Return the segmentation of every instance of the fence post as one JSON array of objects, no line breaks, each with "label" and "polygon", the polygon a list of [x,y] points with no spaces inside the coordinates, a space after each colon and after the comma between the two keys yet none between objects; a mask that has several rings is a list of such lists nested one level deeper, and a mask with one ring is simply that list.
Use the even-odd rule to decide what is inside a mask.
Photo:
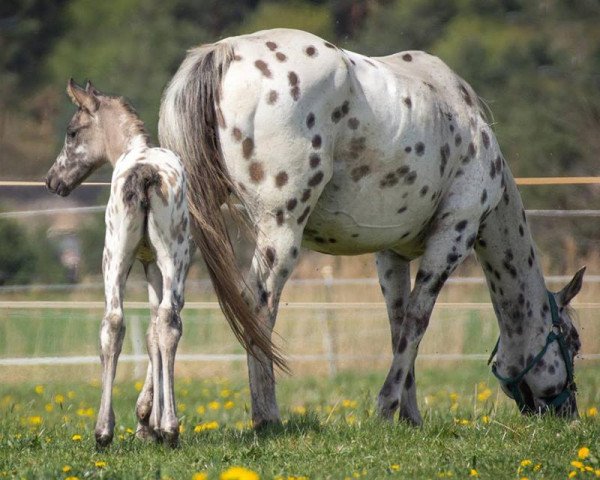
[{"label": "fence post", "polygon": [[[334,321],[332,317],[332,310],[328,308],[325,308],[321,315],[321,319],[324,329],[323,344],[328,363],[328,371],[330,377],[334,377],[337,373],[337,368],[336,359],[337,355],[336,336],[336,330]],[[322,268],[322,275],[325,281],[324,284],[324,299],[326,303],[330,303],[332,299],[333,275],[333,270],[332,266],[328,265]]]}]

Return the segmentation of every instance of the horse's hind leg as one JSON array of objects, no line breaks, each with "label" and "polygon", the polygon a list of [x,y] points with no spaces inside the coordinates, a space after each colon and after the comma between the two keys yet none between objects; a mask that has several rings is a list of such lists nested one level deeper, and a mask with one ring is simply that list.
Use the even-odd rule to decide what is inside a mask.
[{"label": "horse's hind leg", "polygon": [[[392,364],[379,396],[378,403],[379,410],[384,417],[390,417],[404,395],[402,387],[414,382],[414,376],[409,381],[409,376],[414,370],[414,364],[419,344],[426,330],[438,294],[446,280],[472,249],[478,226],[478,219],[471,221],[464,220],[465,217],[459,217],[462,211],[456,210],[436,225],[436,230],[427,241],[425,253],[422,258],[413,289],[409,297],[404,318],[399,327],[398,341],[394,353]],[[418,411],[415,401],[413,416]]]},{"label": "horse's hind leg", "polygon": [[[142,236],[142,216],[140,212],[131,210],[126,214],[120,213],[116,207],[115,213],[110,219],[107,226],[103,263],[106,311],[101,325],[100,338],[102,369],[102,396],[95,431],[96,442],[101,448],[112,442],[115,420],[112,405],[112,390],[119,355],[121,351],[125,331],[123,311],[123,294],[126,280],[133,262],[136,248]],[[111,210],[113,206],[109,205],[107,209]]]},{"label": "horse's hind leg", "polygon": [[[186,216],[157,206],[158,202],[154,202],[148,216],[148,234],[150,241],[156,252],[157,264],[162,276],[162,296],[154,322],[154,332],[152,346],[155,352],[157,348],[160,356],[152,355],[154,396],[150,424],[168,445],[174,446],[178,444],[179,430],[179,422],[176,415],[174,388],[174,366],[176,350],[182,333],[182,325],[180,313],[184,303],[184,286],[190,259],[187,230],[189,223]],[[182,235],[173,235],[172,232],[180,232]]]},{"label": "horse's hind leg", "polygon": [[[385,299],[391,331],[393,352],[397,351],[400,338],[400,327],[403,322],[410,292],[410,263],[391,250],[376,253],[376,262],[380,286]],[[390,407],[384,411],[380,411],[383,417],[390,418],[398,407],[400,401],[400,417],[414,424],[420,424],[422,420],[418,410],[416,399],[416,386],[414,380],[414,366],[406,380],[403,393],[400,398],[386,402]],[[383,390],[379,395],[385,397],[388,392]]]},{"label": "horse's hind leg", "polygon": [[[296,265],[300,249],[302,230],[294,216],[287,222],[279,222],[270,216],[258,224],[258,232],[257,243],[251,267],[246,280],[249,291],[244,292],[247,300],[253,304],[258,316],[270,338],[276,319],[279,300],[284,284]],[[273,365],[259,350],[248,354],[248,364],[253,423],[256,428],[281,421],[276,399]]]},{"label": "horse's hind leg", "polygon": [[[141,439],[153,439],[156,437],[154,432],[150,426],[150,417],[152,410],[154,390],[153,385],[153,374],[152,359],[155,341],[155,320],[158,312],[158,308],[162,299],[162,275],[155,262],[144,264],[144,268],[148,284],[148,293],[151,312],[151,317],[147,333],[147,345],[149,356],[149,363],[145,382],[139,395],[136,405],[136,415],[138,419],[138,425],[136,431],[136,436]],[[158,350],[154,355],[158,356]]]}]

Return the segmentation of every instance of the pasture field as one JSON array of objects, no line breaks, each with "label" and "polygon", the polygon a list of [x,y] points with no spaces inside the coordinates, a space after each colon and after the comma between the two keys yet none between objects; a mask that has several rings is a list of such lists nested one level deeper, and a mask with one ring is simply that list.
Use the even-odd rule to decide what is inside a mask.
[{"label": "pasture field", "polygon": [[[114,445],[103,451],[95,451],[93,428],[100,390],[98,381],[22,382],[0,386],[0,478],[69,478],[234,479],[294,479],[495,478],[597,478],[600,474],[600,416],[596,413],[600,403],[600,382],[596,362],[580,362],[577,374],[581,420],[571,423],[555,418],[522,417],[500,391],[484,362],[462,362],[435,368],[422,361],[417,368],[419,400],[424,417],[423,428],[382,422],[374,414],[374,398],[385,373],[342,373],[331,379],[320,377],[282,377],[279,381],[279,398],[285,425],[256,433],[249,426],[249,395],[245,379],[213,377],[205,380],[178,377],[176,387],[182,430],[180,449],[171,450],[161,445],[143,444],[134,438],[135,421],[134,406],[140,381],[121,381],[114,390],[117,424]],[[229,470],[236,465],[244,470]]]}]

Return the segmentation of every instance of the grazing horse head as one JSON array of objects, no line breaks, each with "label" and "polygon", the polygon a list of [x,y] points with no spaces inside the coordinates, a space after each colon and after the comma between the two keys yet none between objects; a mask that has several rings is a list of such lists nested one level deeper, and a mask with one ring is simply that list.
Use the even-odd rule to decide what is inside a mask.
[{"label": "grazing horse head", "polygon": [[66,196],[96,170],[108,161],[113,164],[130,145],[131,140],[138,134],[147,139],[143,124],[129,104],[121,97],[114,97],[100,93],[88,80],[85,90],[70,79],[67,85],[67,94],[78,108],[68,125],[62,150],[46,176],[46,184],[49,190],[62,196]]},{"label": "grazing horse head", "polygon": [[509,377],[498,373],[499,362],[495,362],[492,369],[506,394],[515,400],[521,412],[527,414],[550,412],[565,418],[576,418],[578,414],[576,399],[576,386],[574,380],[574,358],[578,354],[581,344],[578,332],[572,320],[572,310],[568,305],[581,289],[585,268],[582,268],[559,293],[547,292],[547,301],[543,304],[541,314],[550,313],[551,323],[544,332],[544,341],[540,349],[539,341],[541,330],[536,333],[530,346],[530,352],[525,363],[520,371],[514,366],[508,367]]}]

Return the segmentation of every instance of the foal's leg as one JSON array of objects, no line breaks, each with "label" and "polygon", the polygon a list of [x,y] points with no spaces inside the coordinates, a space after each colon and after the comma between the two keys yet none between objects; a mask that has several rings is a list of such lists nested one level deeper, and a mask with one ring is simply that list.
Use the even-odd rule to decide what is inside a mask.
[{"label": "foal's leg", "polygon": [[154,345],[156,344],[154,327],[159,305],[162,299],[162,276],[155,262],[144,264],[145,273],[148,283],[148,293],[151,312],[151,316],[146,339],[149,357],[149,363],[145,382],[138,398],[136,406],[136,413],[138,420],[138,426],[136,432],[136,436],[141,439],[148,439],[155,438],[154,432],[150,426],[150,417],[152,410],[154,389],[153,388],[153,379],[152,356],[156,356],[157,350]]},{"label": "foal's leg", "polygon": [[[300,249],[302,232],[294,216],[288,222],[281,224],[276,223],[272,217],[263,222],[259,222],[257,243],[251,267],[246,279],[246,284],[249,290],[245,292],[247,300],[253,304],[260,320],[264,326],[267,334],[271,337],[277,314],[280,296],[285,283],[297,262]],[[272,362],[268,360],[261,351],[255,350],[247,355],[252,406],[252,417],[254,426],[258,428],[271,423],[279,423],[280,415],[276,399],[274,373]]]},{"label": "foal's leg", "polygon": [[102,447],[107,445],[112,441],[115,421],[112,405],[112,389],[119,355],[121,351],[125,331],[122,302],[125,283],[133,262],[136,248],[142,236],[142,217],[138,213],[130,210],[130,214],[121,216],[117,213],[112,218],[107,229],[103,261],[103,266],[105,290],[105,302],[106,308],[100,331],[101,358],[103,371],[102,376],[102,396],[95,431],[96,441],[98,445]]},{"label": "foal's leg", "polygon": [[[179,434],[179,423],[177,417],[174,390],[174,365],[177,346],[182,333],[182,324],[180,314],[184,304],[184,285],[190,261],[187,226],[190,222],[182,220],[177,226],[175,222],[181,218],[179,213],[174,214],[167,209],[158,209],[154,203],[148,217],[148,233],[150,241],[156,251],[158,267],[162,275],[162,296],[154,322],[154,340],[151,345],[154,389],[154,398],[150,422],[166,443],[172,446],[177,446]],[[180,228],[184,229],[181,243],[177,241],[177,235],[172,235]]]},{"label": "foal's leg", "polygon": [[[403,322],[410,292],[410,263],[391,250],[376,253],[376,261],[379,281],[386,303],[392,338],[392,352],[397,352],[400,336],[400,327]],[[419,413],[416,398],[416,386],[414,380],[414,367],[407,377],[404,387],[404,393],[401,397],[400,404],[400,417],[405,419],[414,424],[420,424],[422,420]],[[392,402],[389,410],[380,412],[386,417],[391,417],[399,404]]]},{"label": "foal's leg", "polygon": [[[390,418],[403,397],[402,388],[414,381],[414,376],[409,382],[409,375],[414,375],[414,363],[419,344],[426,330],[438,294],[446,280],[472,249],[479,221],[466,221],[459,217],[460,211],[455,210],[454,214],[448,216],[437,224],[437,228],[427,241],[425,253],[422,258],[419,270],[416,276],[414,288],[410,294],[404,318],[399,327],[398,340],[394,353],[392,364],[379,396],[378,407],[381,415],[385,418]],[[418,409],[415,401],[414,410],[409,418],[413,421],[417,419]]]}]

